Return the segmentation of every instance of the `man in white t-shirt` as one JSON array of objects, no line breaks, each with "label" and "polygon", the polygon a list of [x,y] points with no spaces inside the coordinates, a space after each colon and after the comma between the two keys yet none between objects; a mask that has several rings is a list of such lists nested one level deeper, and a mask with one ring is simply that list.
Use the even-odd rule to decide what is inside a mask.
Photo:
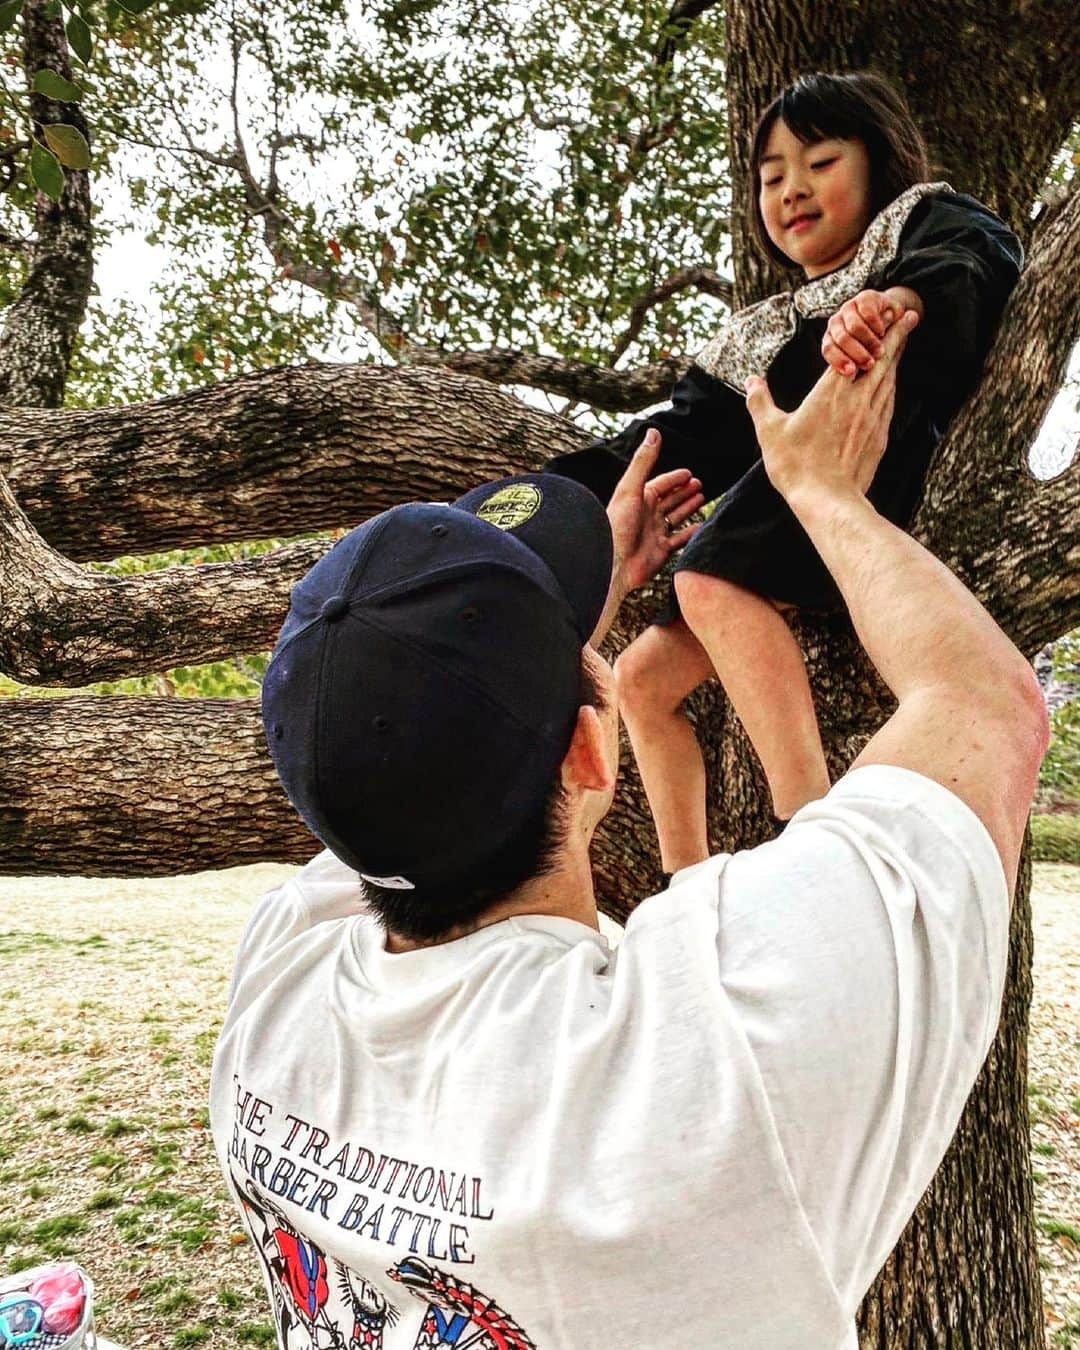
[{"label": "man in white t-shirt", "polygon": [[621,600],[687,538],[699,487],[685,472],[646,481],[658,447],[652,437],[634,459],[607,512],[571,481],[535,474],[476,489],[455,504],[399,506],[346,535],[298,586],[263,689],[267,739],[291,801],[328,848],[258,907],[242,939],[212,1082],[212,1126],[222,1165],[260,1256],[281,1346],[591,1350],[596,1346],[827,1350],[854,1345],[854,1312],[938,1166],[995,1031],[1005,970],[1010,891],[1048,723],[1029,666],[960,582],[917,544],[876,514],[863,495],[885,444],[904,320],[873,371],[852,384],[829,372],[793,415],[776,411],[762,381],[748,391],[767,469],[839,582],[860,639],[898,699],[898,710],[824,799],[805,806],[775,842],[697,865],[634,910],[616,951],[600,934],[587,852],[613,797],[618,725],[609,666],[594,652]]}]

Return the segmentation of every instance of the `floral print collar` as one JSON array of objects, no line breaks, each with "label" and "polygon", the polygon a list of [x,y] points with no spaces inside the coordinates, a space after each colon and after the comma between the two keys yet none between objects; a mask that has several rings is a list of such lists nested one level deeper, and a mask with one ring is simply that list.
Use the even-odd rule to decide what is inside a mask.
[{"label": "floral print collar", "polygon": [[914,184],[885,207],[870,223],[852,260],[836,271],[807,282],[795,290],[779,293],[732,314],[719,332],[696,357],[695,365],[744,394],[745,379],[765,372],[782,346],[796,333],[797,319],[831,316],[845,301],[857,294],[896,255],[901,234],[914,207],[928,195],[954,191],[947,182],[938,182]]}]

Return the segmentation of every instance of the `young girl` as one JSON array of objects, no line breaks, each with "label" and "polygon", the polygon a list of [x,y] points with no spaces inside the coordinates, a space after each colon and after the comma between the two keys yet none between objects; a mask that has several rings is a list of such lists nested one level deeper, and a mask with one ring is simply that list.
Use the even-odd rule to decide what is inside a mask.
[{"label": "young girl", "polygon": [[828,791],[829,779],[802,655],[782,613],[792,607],[826,612],[841,607],[841,597],[810,541],[765,474],[744,394],[746,377],[764,372],[774,400],[787,411],[796,407],[828,366],[847,379],[871,369],[887,329],[910,307],[921,316],[899,366],[896,403],[888,445],[868,496],[883,515],[905,527],[917,503],[929,460],[950,418],[974,387],[1005,302],[1024,260],[1018,239],[985,206],[929,178],[926,147],[901,96],[879,76],[860,74],[803,76],[766,108],[751,143],[752,225],[765,254],[807,278],[801,286],[734,313],[676,386],[671,407],[547,467],[589,485],[605,502],[646,430],[656,427],[663,440],[658,471],[685,466],[701,479],[706,499],[723,498],[678,560],[670,606],[618,659],[616,673],[621,707],[658,829],[664,870],[670,873],[707,857],[704,761],[681,705],[692,691],[715,674],[720,678],[762,762],[779,827],[802,805]]}]

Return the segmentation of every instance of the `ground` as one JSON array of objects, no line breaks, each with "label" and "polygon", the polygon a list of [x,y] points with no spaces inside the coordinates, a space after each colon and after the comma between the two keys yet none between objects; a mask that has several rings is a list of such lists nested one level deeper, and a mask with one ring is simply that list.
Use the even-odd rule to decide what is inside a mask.
[{"label": "ground", "polygon": [[[208,1071],[224,1000],[232,950],[254,899],[294,869],[261,865],[201,876],[143,881],[0,877],[0,1183],[0,1272],[67,1254],[80,1261],[97,1279],[100,1330],[129,1348],[274,1344],[255,1261],[219,1178],[205,1113]],[[1036,933],[1035,1001],[1032,1021],[1030,1091],[1036,1195],[1049,1343],[1056,1350],[1080,1350],[1080,867],[1037,865],[1033,899]]]}]

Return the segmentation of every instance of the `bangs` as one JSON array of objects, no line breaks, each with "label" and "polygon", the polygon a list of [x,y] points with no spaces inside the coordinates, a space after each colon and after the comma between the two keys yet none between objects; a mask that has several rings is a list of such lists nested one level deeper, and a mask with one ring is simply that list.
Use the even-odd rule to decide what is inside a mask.
[{"label": "bangs", "polygon": [[812,88],[796,87],[786,91],[779,99],[778,116],[797,139],[805,145],[832,138],[847,139],[864,138],[867,119],[864,114],[861,118],[856,107],[842,105],[848,101],[824,97],[821,92]]},{"label": "bangs", "polygon": [[761,121],[754,140],[752,172],[758,172],[765,149],[765,144],[777,121],[782,121],[789,131],[804,145],[811,145],[827,139],[874,141],[877,129],[861,99],[854,97],[835,80],[826,81],[804,78],[778,96]]}]

